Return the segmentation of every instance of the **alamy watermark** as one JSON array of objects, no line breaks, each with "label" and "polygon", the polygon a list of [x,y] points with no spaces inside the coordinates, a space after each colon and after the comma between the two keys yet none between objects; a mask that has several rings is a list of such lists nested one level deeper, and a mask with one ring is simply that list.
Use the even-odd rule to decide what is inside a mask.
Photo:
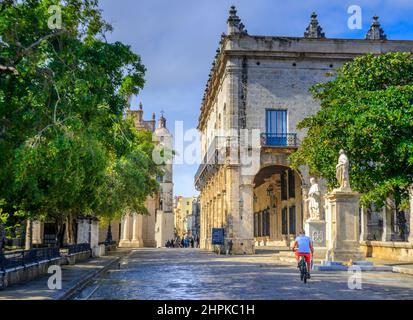
[{"label": "alamy watermark", "polygon": [[58,29],[62,29],[62,17],[61,6],[57,5],[51,5],[48,9],[48,13],[51,14],[51,15],[48,20],[48,27],[53,30]]},{"label": "alamy watermark", "polygon": [[48,273],[51,274],[49,273],[53,274],[48,278],[47,284],[49,289],[52,290],[58,290],[62,289],[62,270],[60,266],[58,265],[53,265],[48,268]]},{"label": "alamy watermark", "polygon": [[347,25],[350,30],[354,30],[356,29],[361,30],[362,28],[362,10],[360,6],[358,5],[352,5],[348,7],[347,13],[351,15],[348,19],[347,21]]}]

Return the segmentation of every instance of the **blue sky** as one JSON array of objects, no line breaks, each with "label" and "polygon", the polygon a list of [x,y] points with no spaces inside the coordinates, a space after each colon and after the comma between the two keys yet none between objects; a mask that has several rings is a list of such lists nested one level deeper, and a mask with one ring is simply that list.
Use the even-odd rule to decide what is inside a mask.
[{"label": "blue sky", "polygon": [[[221,33],[226,31],[226,22],[229,7],[234,4],[250,35],[287,36],[302,36],[308,24],[312,10],[317,12],[319,21],[327,38],[363,38],[370,25],[372,16],[377,14],[384,30],[389,39],[413,39],[413,0],[365,0],[361,1],[295,0],[237,0],[101,0],[100,3],[105,19],[113,25],[115,31],[107,36],[109,41],[119,41],[131,45],[133,50],[140,55],[147,70],[145,87],[139,95],[133,98],[131,106],[136,107],[141,100],[144,106],[144,117],[148,119],[154,111],[158,117],[161,110],[165,111],[168,127],[173,133],[175,121],[184,121],[184,129],[196,128],[200,105],[205,86]],[[193,178],[198,165],[174,165],[175,195],[191,196],[198,194],[193,185]],[[347,10],[350,5],[359,5],[362,10],[362,30],[350,30],[347,26],[348,15]]]}]

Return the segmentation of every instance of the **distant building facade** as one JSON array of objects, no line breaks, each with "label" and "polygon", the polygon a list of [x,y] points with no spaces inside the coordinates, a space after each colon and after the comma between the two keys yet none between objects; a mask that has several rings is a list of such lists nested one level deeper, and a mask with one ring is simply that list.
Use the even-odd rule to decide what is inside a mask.
[{"label": "distant building facade", "polygon": [[190,197],[177,196],[175,199],[174,215],[175,227],[175,232],[176,236],[182,238],[186,236],[192,237],[197,233],[196,227],[197,215],[199,218],[199,211],[196,211],[198,207],[196,206],[197,201],[197,197]]}]

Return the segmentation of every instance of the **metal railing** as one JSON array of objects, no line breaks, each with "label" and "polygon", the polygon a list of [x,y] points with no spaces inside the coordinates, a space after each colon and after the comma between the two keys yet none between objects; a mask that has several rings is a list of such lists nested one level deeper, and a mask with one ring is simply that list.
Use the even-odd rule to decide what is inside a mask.
[{"label": "metal railing", "polygon": [[55,247],[51,247],[49,248],[40,248],[36,249],[15,251],[7,253],[0,254],[0,270],[4,271],[5,270],[18,267],[24,266],[32,263],[36,263],[41,261],[45,261],[60,257],[60,253],[59,248]]},{"label": "metal railing", "polygon": [[298,147],[298,143],[297,134],[295,133],[262,133],[261,136],[261,145],[267,147]]},{"label": "metal railing", "polygon": [[69,245],[67,246],[69,255],[72,254],[89,251],[91,250],[90,244],[88,243],[79,243],[81,244],[77,244]]},{"label": "metal railing", "polygon": [[207,151],[203,158],[202,162],[199,166],[194,178],[195,185],[199,187],[201,178],[210,168],[218,165],[223,163],[225,156],[229,143],[229,137],[223,136],[216,136],[212,141],[209,146]]}]

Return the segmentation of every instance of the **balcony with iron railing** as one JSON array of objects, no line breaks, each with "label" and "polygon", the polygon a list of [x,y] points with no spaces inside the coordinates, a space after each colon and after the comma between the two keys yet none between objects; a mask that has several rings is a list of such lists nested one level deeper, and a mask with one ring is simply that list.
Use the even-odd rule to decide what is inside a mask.
[{"label": "balcony with iron railing", "polygon": [[286,148],[298,148],[299,144],[298,138],[296,133],[262,133],[261,136],[261,146],[263,147]]},{"label": "balcony with iron railing", "polygon": [[194,178],[195,185],[198,190],[204,185],[209,175],[217,171],[217,166],[223,162],[222,152],[226,152],[227,141],[227,137],[220,136],[216,136],[211,143],[199,166]]},{"label": "balcony with iron railing", "polygon": [[[231,144],[231,140],[230,137],[216,136],[211,143],[194,177],[195,187],[199,190],[203,187],[208,179],[212,175],[218,170],[218,166],[224,163],[225,158],[229,153],[229,148]],[[279,148],[276,150],[289,149],[296,149],[300,145],[296,133],[262,133],[260,137],[261,147],[264,148]]]}]

